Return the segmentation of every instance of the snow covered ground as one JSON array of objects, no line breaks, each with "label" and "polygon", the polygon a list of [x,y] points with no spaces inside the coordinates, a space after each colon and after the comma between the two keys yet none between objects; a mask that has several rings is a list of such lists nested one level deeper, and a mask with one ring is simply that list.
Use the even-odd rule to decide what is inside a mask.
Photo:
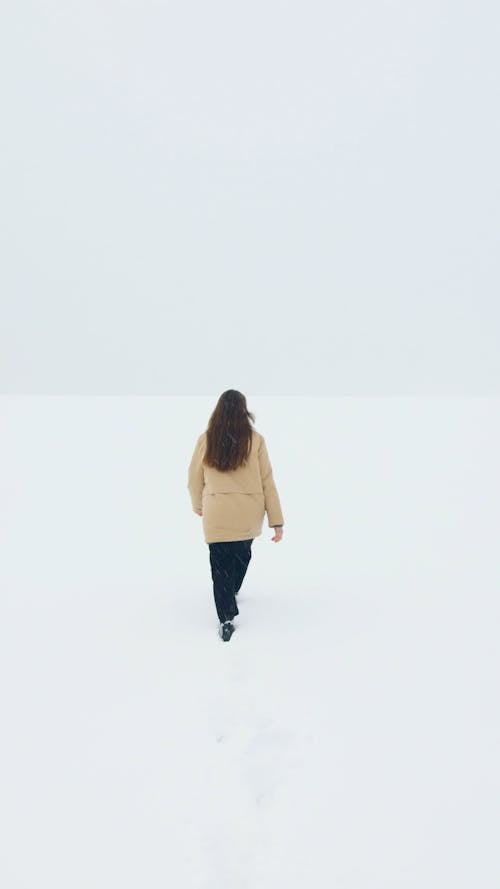
[{"label": "snow covered ground", "polygon": [[205,428],[219,392],[211,398],[0,397],[0,582],[1,588],[0,879],[1,889],[263,889],[316,887],[350,889],[497,889],[500,884],[500,659],[498,641],[500,609],[500,400],[485,398],[264,398],[245,393],[267,443],[285,518],[284,541],[274,544],[267,524],[257,540],[241,594],[239,626],[229,644],[218,639],[206,544],[187,492],[187,468],[197,435]]}]

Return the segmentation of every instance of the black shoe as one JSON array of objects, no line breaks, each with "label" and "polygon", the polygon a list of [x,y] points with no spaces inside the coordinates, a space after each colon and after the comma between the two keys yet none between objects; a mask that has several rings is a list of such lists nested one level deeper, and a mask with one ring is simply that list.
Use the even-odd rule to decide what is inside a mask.
[{"label": "black shoe", "polygon": [[231,621],[225,621],[221,626],[221,636],[224,641],[229,641],[233,633],[235,628]]}]

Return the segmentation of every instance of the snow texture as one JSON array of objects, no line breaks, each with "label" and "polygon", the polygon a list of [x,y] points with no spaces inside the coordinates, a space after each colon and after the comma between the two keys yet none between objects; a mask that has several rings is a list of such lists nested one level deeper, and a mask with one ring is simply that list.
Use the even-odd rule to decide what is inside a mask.
[{"label": "snow texture", "polygon": [[0,744],[0,883],[4,889],[165,889],[301,889],[305,886],[346,889],[497,889],[500,878],[497,843],[500,829],[499,504],[500,405],[497,399],[398,399],[258,398],[246,397],[267,442],[285,517],[284,541],[272,544],[270,528],[257,538],[240,597],[236,632],[228,644],[219,640],[201,519],[192,512],[186,485],[191,450],[215,399],[6,397],[1,399],[0,665],[2,713]]}]

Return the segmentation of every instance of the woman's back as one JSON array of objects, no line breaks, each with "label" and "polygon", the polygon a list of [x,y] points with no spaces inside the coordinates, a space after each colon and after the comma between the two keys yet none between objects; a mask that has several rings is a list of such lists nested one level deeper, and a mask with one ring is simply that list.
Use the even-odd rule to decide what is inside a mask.
[{"label": "woman's back", "polygon": [[[205,489],[207,493],[228,493],[232,492],[253,493],[262,493],[263,489],[261,477],[261,465],[263,436],[254,429],[252,433],[252,444],[247,461],[234,470],[221,471],[213,467],[204,465],[204,477]],[[200,437],[200,451],[203,455],[206,446],[206,431]]]},{"label": "woman's back", "polygon": [[203,460],[206,448],[206,431],[198,437],[189,469],[188,484],[194,511],[203,516],[203,526],[206,542],[237,540],[259,536],[262,532],[264,516],[268,515],[269,528],[283,525],[283,516],[264,437],[253,428],[251,447],[247,461],[234,470],[221,471],[204,465]]}]

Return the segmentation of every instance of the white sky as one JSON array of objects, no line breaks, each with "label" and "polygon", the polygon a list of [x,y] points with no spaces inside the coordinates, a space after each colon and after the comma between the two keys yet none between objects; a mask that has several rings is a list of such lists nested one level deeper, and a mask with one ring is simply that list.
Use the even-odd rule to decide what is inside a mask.
[{"label": "white sky", "polygon": [[426,0],[420,3],[257,2],[253,4],[92,0],[86,3],[29,0],[4,4],[0,44],[2,94],[0,322],[0,392],[127,394],[214,394],[230,386],[263,394],[486,394],[500,391],[499,309],[499,11],[493,3]]}]

